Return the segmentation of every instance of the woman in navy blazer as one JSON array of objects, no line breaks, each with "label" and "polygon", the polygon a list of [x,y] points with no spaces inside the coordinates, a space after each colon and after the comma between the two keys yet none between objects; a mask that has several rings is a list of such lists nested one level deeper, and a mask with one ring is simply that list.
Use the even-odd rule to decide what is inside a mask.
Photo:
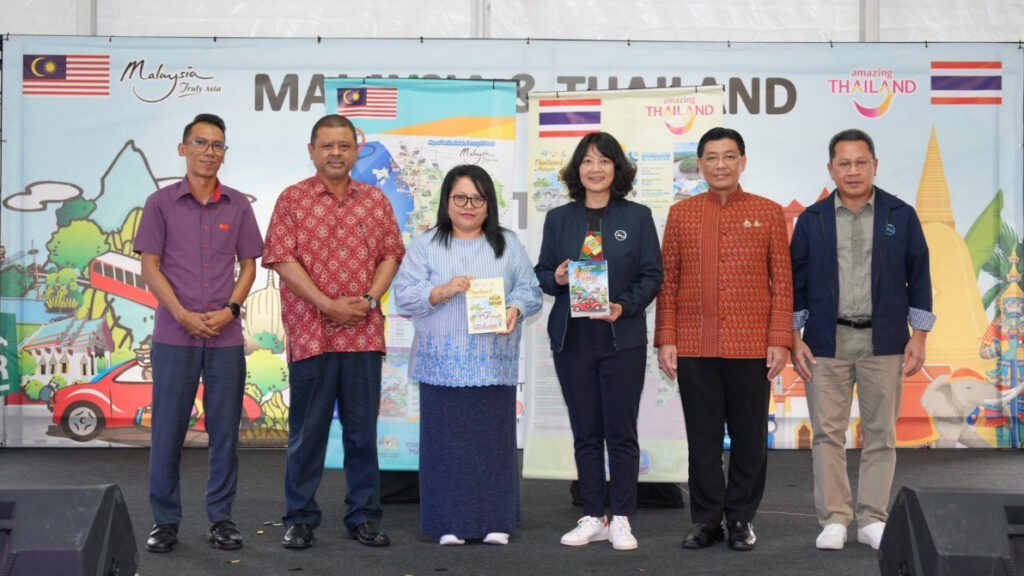
[{"label": "woman in navy blazer", "polygon": [[[615,549],[630,550],[638,547],[627,517],[635,514],[639,461],[637,419],[646,366],[647,327],[645,310],[659,292],[663,277],[661,254],[655,226],[649,207],[627,200],[636,170],[614,137],[604,132],[585,135],[560,175],[573,201],[547,213],[541,250],[535,270],[542,290],[556,298],[547,322],[554,362],[573,430],[575,458],[585,516],[560,541],[573,547],[610,539]],[[592,318],[571,318],[569,305],[568,262],[582,259],[602,259],[608,262],[610,315]],[[610,523],[604,513],[606,493],[609,497],[612,516]],[[604,454],[607,445],[610,479],[606,486]]]}]

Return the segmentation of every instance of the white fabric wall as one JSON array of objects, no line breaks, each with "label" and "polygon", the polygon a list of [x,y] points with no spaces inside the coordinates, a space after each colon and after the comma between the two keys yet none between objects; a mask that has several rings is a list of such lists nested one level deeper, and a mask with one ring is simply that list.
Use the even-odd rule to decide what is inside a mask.
[{"label": "white fabric wall", "polygon": [[[341,0],[0,0],[0,33],[122,36],[352,37],[519,38],[704,41],[857,41],[863,38],[881,41],[1020,41],[1024,35],[1024,0],[689,0],[564,0],[556,3],[545,0],[389,0],[374,2]],[[862,9],[867,16],[862,26]]]}]

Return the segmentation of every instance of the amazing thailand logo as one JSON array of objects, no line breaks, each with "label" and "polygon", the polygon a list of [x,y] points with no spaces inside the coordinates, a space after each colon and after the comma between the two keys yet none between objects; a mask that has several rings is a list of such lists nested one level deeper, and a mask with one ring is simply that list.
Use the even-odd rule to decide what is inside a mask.
[{"label": "amazing thailand logo", "polygon": [[917,93],[918,85],[916,80],[898,77],[894,70],[885,68],[852,69],[848,77],[826,79],[831,94],[848,96],[856,110],[862,117],[873,119],[882,117],[890,110],[896,98]]}]

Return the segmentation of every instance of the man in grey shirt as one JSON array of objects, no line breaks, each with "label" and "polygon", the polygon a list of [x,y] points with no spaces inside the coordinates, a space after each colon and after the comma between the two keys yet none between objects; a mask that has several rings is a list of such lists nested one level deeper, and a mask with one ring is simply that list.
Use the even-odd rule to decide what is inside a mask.
[{"label": "man in grey shirt", "polygon": [[[823,529],[816,541],[817,549],[842,549],[847,538],[847,525],[856,517],[858,541],[877,549],[884,530],[895,463],[895,433],[904,376],[912,376],[924,365],[926,335],[934,325],[928,249],[919,219],[911,206],[873,185],[878,163],[871,137],[859,130],[844,130],[830,139],[828,170],[837,187],[830,196],[807,208],[795,225],[791,246],[794,281],[793,365],[805,382],[813,435],[812,445],[816,511]],[[845,447],[855,382],[857,386],[863,442],[855,509],[847,475]]]}]

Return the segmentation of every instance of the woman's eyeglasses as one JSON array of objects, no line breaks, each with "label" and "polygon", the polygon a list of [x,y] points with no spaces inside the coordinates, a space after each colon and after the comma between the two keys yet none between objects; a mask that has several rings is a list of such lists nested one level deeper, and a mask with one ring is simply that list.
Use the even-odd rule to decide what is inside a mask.
[{"label": "woman's eyeglasses", "polygon": [[463,194],[457,194],[450,197],[451,201],[458,207],[466,207],[468,203],[474,208],[478,208],[486,204],[486,198],[482,196],[474,196],[470,197]]}]

